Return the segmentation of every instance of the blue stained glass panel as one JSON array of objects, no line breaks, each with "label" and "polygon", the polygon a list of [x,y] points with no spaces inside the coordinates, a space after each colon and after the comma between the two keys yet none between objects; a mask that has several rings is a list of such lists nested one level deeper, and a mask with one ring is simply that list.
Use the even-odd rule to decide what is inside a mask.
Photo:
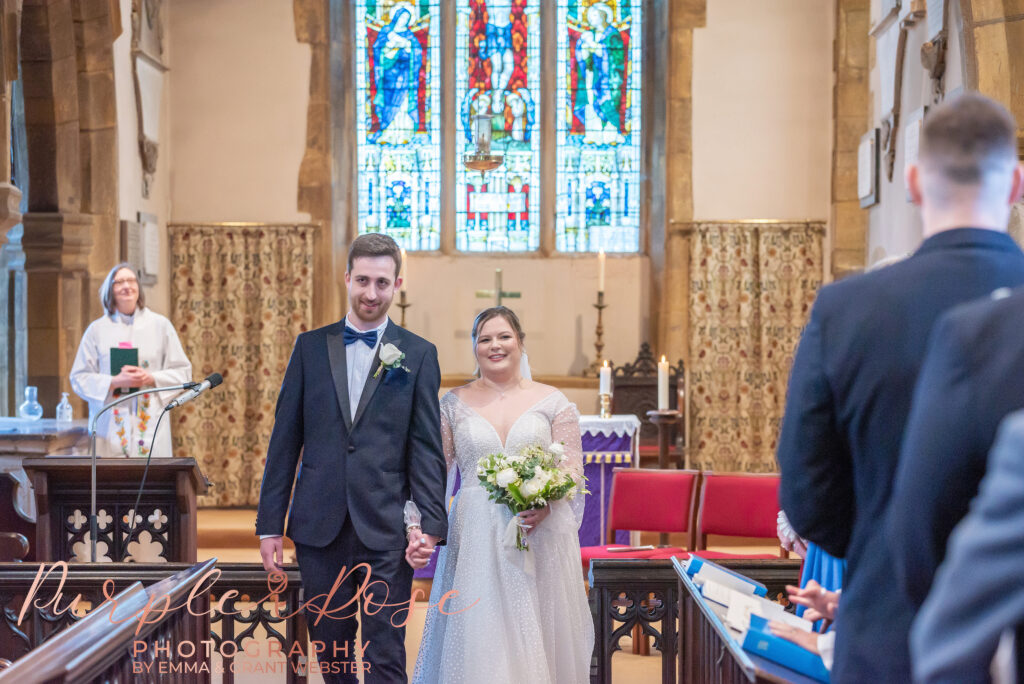
[{"label": "blue stained glass panel", "polygon": [[597,251],[630,252],[639,251],[639,206],[641,190],[641,166],[642,0],[558,0],[557,19],[557,175],[556,248],[560,251],[573,252]]},{"label": "blue stained glass panel", "polygon": [[358,184],[358,233],[379,232],[388,234],[408,251],[440,249],[440,9],[438,0],[401,1],[357,0],[355,28]]},{"label": "blue stained glass panel", "polygon": [[[456,123],[456,248],[462,251],[533,251],[540,247],[539,199],[540,169],[540,0],[458,0],[455,67]],[[471,118],[483,113],[491,114],[492,153],[504,155],[503,165],[485,174],[466,169],[462,162],[463,153],[474,152]]]}]

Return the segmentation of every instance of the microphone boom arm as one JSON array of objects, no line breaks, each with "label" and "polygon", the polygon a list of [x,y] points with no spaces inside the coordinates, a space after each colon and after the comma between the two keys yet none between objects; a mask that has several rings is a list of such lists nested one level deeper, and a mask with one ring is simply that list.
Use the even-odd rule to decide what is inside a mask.
[{"label": "microphone boom arm", "polygon": [[91,444],[91,457],[90,514],[89,518],[90,528],[90,562],[95,563],[97,557],[96,548],[98,532],[97,509],[97,466],[96,443],[96,425],[100,416],[108,410],[143,394],[186,390],[195,387],[197,383],[190,382],[178,385],[154,388],[133,392],[118,398],[103,406],[94,416],[90,416],[89,425],[89,432]]}]

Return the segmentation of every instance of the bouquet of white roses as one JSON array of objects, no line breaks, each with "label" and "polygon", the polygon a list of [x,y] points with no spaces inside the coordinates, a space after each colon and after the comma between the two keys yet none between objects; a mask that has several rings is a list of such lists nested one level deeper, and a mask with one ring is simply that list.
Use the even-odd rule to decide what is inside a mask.
[{"label": "bouquet of white roses", "polygon": [[523,551],[528,548],[525,530],[517,513],[532,509],[542,508],[552,501],[565,498],[572,499],[579,493],[586,493],[583,475],[575,475],[565,467],[566,456],[562,443],[554,443],[546,448],[536,445],[524,448],[520,454],[511,456],[500,453],[490,454],[478,462],[478,477],[484,489],[488,491],[490,499],[507,506],[513,515],[506,532],[505,542]]}]

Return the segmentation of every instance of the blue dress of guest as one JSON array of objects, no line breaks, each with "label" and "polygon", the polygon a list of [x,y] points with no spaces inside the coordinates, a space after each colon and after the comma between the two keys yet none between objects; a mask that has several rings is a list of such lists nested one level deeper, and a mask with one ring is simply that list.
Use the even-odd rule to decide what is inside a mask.
[{"label": "blue dress of guest", "polygon": [[[805,587],[809,581],[814,580],[825,589],[829,591],[837,591],[842,588],[846,567],[846,561],[833,557],[812,541],[807,546],[807,552],[804,561],[800,583],[800,587]],[[802,615],[805,609],[803,606],[797,606],[796,615]],[[820,628],[820,622],[815,625],[815,629]]]}]

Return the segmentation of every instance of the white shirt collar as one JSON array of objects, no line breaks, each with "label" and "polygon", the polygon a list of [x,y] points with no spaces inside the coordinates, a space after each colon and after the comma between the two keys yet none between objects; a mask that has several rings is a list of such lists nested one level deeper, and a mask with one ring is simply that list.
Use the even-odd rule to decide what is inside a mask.
[{"label": "white shirt collar", "polygon": [[[385,316],[384,322],[375,329],[379,341],[390,321],[390,318]],[[353,324],[349,317],[352,314],[348,313],[345,318],[345,322],[346,326],[358,332],[366,332],[361,330]]]}]

